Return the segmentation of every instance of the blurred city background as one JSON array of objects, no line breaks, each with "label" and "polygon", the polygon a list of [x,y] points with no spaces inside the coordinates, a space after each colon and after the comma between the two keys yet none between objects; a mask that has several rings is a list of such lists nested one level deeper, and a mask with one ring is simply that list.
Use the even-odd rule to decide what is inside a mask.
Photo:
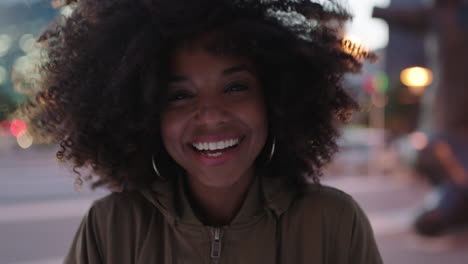
[{"label": "blurred city background", "polygon": [[[354,46],[348,46],[350,53],[360,49],[373,50],[381,58],[374,64],[366,63],[362,74],[349,76],[345,79],[350,91],[362,104],[362,111],[356,114],[350,124],[343,128],[343,136],[340,142],[342,149],[324,174],[323,182],[341,189],[351,194],[361,205],[370,218],[385,264],[413,263],[418,264],[457,264],[468,263],[468,232],[461,230],[429,236],[415,231],[414,222],[427,201],[426,197],[437,185],[417,169],[418,154],[431,144],[431,136],[425,129],[425,119],[430,119],[427,109],[433,107],[431,100],[427,98],[437,78],[437,65],[432,62],[434,55],[427,51],[429,34],[405,30],[403,13],[399,12],[397,24],[392,25],[392,13],[388,18],[383,10],[397,8],[401,10],[416,10],[434,5],[434,0],[349,0],[349,6],[356,17],[345,29],[346,38],[353,41]],[[72,11],[68,8],[54,9],[50,0],[0,0],[0,243],[0,264],[51,264],[60,263],[83,216],[93,200],[106,194],[105,190],[91,191],[85,188],[77,192],[74,188],[74,176],[67,167],[57,164],[54,156],[58,146],[39,144],[28,134],[26,125],[20,120],[13,120],[8,117],[32,92],[29,85],[36,80],[35,66],[42,53],[34,41],[53,18],[61,15],[66,16]],[[461,13],[460,27],[464,29],[464,39],[468,39],[468,9],[465,4]],[[386,19],[372,18],[372,14]],[[446,30],[456,29],[456,25]]]}]

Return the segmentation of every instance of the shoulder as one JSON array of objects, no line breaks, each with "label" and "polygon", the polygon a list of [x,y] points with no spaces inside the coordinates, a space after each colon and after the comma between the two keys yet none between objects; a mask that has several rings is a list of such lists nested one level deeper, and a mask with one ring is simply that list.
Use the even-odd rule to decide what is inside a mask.
[{"label": "shoulder", "polygon": [[128,209],[136,206],[140,206],[144,203],[144,199],[140,193],[135,191],[131,191],[129,192],[114,192],[94,201],[92,207],[98,210],[122,209]]},{"label": "shoulder", "polygon": [[320,217],[320,226],[332,232],[336,232],[338,236],[347,240],[354,240],[357,244],[365,240],[370,240],[373,244],[373,231],[368,218],[358,203],[354,200],[352,196],[336,188],[320,185],[322,186],[311,186],[307,188],[303,196],[299,200],[300,205],[299,210],[304,211],[305,221],[311,221],[312,218]]},{"label": "shoulder", "polygon": [[150,204],[139,192],[135,191],[130,192],[112,193],[95,201],[94,201],[88,213],[89,220],[94,221],[102,225],[117,225],[131,221],[141,221],[150,217],[154,212],[155,207]]},{"label": "shoulder", "polygon": [[353,200],[351,196],[343,191],[340,190],[330,186],[324,185],[313,184],[309,184],[309,185],[305,187],[302,198],[309,200],[311,200],[318,199],[323,201],[324,200],[332,202],[349,202]]},{"label": "shoulder", "polygon": [[327,211],[331,212],[344,213],[351,213],[359,207],[354,199],[348,194],[338,189],[329,186],[323,185],[315,185],[310,185],[305,187],[303,194],[298,197],[297,201],[300,206],[311,209],[312,208],[316,208]]},{"label": "shoulder", "polygon": [[[309,185],[306,189],[304,194],[296,199],[288,218],[289,223],[294,223],[296,228],[300,228],[301,232],[314,235],[319,237],[329,250],[330,258],[335,258],[345,260],[345,261],[336,261],[336,263],[382,263],[381,257],[376,245],[372,228],[366,215],[356,201],[348,194],[335,188],[327,186]],[[335,253],[340,251],[340,255]]]},{"label": "shoulder", "polygon": [[134,245],[143,243],[150,228],[152,222],[157,215],[154,207],[137,192],[123,192],[121,193],[112,193],[94,202],[85,216],[76,234],[66,259],[63,263],[116,263],[115,259],[119,259],[118,263],[131,263]]},{"label": "shoulder", "polygon": [[356,201],[348,194],[342,191],[332,187],[321,185],[308,185],[302,195],[297,197],[289,211],[289,214],[293,217],[297,217],[305,223],[314,223],[323,228],[325,227],[329,227],[333,229],[339,226],[351,230],[357,225],[361,225],[368,226],[368,219]]},{"label": "shoulder", "polygon": [[290,207],[282,219],[288,234],[295,234],[290,239],[298,239],[296,234],[305,234],[301,237],[303,245],[316,245],[328,261],[326,263],[352,263],[373,264],[382,263],[381,257],[376,245],[372,228],[366,216],[355,200],[348,194],[342,191],[332,187],[320,185],[308,185],[301,195],[297,195]]},{"label": "shoulder", "polygon": [[91,208],[96,211],[103,212],[107,212],[115,210],[127,210],[134,207],[138,207],[143,205],[144,203],[143,197],[137,192],[132,191],[130,192],[113,192],[105,196],[94,201]]}]

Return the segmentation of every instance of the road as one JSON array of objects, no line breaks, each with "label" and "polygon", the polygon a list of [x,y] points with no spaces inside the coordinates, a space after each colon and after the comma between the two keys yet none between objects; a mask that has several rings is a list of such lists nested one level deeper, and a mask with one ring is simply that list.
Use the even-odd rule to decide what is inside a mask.
[{"label": "road", "polygon": [[[86,189],[80,192],[74,190],[72,173],[56,164],[53,153],[50,149],[0,152],[0,227],[0,264],[59,264],[67,250],[78,224],[93,200],[106,194],[105,190],[93,193]],[[435,239],[424,239],[414,234],[411,229],[411,221],[426,191],[424,186],[417,182],[393,175],[379,176],[347,175],[333,176],[327,174],[323,183],[337,187],[349,193],[358,201],[370,218],[385,263],[390,264],[410,263],[415,264],[464,264],[468,258],[468,234],[453,235]]]}]

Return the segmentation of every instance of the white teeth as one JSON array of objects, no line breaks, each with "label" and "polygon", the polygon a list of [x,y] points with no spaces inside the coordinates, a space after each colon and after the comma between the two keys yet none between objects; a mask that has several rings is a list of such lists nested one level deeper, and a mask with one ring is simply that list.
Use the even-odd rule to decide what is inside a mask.
[{"label": "white teeth", "polygon": [[217,157],[223,154],[220,152],[216,152],[218,153],[207,153],[205,154],[209,157]]},{"label": "white teeth", "polygon": [[207,150],[219,150],[228,148],[238,144],[239,142],[239,138],[235,138],[237,139],[232,139],[223,141],[213,142],[203,142],[193,143],[192,146],[196,148],[196,149],[200,151]]},{"label": "white teeth", "polygon": [[218,149],[222,149],[226,148],[227,144],[226,144],[223,142],[217,142],[216,145],[217,150]]},{"label": "white teeth", "polygon": [[215,142],[210,142],[209,145],[209,150],[216,150],[217,149],[216,144]]}]

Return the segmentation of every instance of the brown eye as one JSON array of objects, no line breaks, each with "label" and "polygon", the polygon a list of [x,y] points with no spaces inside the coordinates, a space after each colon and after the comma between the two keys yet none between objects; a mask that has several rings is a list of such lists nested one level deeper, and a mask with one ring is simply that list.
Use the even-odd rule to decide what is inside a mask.
[{"label": "brown eye", "polygon": [[188,92],[175,92],[177,93],[170,94],[168,97],[167,101],[169,102],[180,101],[185,99],[189,99],[193,97],[193,94],[192,94]]},{"label": "brown eye", "polygon": [[225,89],[226,94],[227,93],[234,92],[244,91],[249,89],[249,87],[247,85],[239,83],[235,83],[237,84],[228,85]]}]

